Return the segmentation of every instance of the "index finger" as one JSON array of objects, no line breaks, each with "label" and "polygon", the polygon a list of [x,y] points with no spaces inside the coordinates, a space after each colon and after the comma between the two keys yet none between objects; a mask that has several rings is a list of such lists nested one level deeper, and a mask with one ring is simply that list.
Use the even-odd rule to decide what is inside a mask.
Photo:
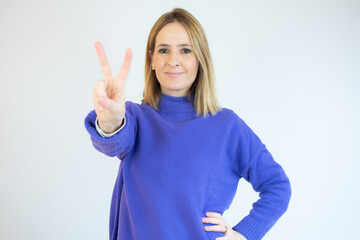
[{"label": "index finger", "polygon": [[101,70],[105,78],[105,81],[111,77],[112,75],[111,71],[110,66],[105,55],[105,52],[103,47],[101,43],[99,42],[95,42],[95,47]]}]

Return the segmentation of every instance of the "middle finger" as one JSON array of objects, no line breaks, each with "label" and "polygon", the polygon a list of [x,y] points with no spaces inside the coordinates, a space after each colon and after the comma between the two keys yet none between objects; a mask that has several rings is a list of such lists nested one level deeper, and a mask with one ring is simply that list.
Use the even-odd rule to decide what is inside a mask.
[{"label": "middle finger", "polygon": [[224,233],[226,229],[225,226],[221,225],[213,225],[211,226],[204,226],[204,229],[207,231],[222,232]]},{"label": "middle finger", "polygon": [[202,221],[206,223],[217,224],[221,224],[222,222],[220,218],[213,218],[209,217],[206,217],[202,218]]}]

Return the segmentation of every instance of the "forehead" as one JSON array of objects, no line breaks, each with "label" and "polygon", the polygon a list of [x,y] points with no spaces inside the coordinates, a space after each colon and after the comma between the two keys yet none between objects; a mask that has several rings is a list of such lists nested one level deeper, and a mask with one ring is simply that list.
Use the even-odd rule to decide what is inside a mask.
[{"label": "forehead", "polygon": [[173,22],[166,25],[160,30],[157,36],[155,41],[156,45],[161,44],[171,44],[169,45],[176,44],[174,45],[181,44],[190,44],[190,39],[189,37],[186,29],[181,23],[177,22]]}]

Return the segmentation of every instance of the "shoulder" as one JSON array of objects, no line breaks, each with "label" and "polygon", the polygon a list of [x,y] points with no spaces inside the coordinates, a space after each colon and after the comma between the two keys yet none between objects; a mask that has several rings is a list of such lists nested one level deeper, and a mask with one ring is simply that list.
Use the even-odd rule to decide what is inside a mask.
[{"label": "shoulder", "polygon": [[126,111],[136,118],[141,116],[148,115],[150,112],[155,111],[149,104],[143,102],[139,103],[131,101],[126,101],[125,103]]},{"label": "shoulder", "polygon": [[221,119],[222,124],[225,128],[231,135],[236,136],[243,138],[245,137],[255,136],[257,137],[255,133],[250,127],[246,121],[234,111],[232,109],[226,108],[222,108],[222,110],[221,111],[217,113],[219,118]]},{"label": "shoulder", "polygon": [[125,102],[126,110],[138,111],[137,110],[139,109],[140,105],[141,104],[131,101],[130,102],[129,100]]},{"label": "shoulder", "polygon": [[243,119],[236,113],[231,109],[223,107],[220,111],[215,114],[217,115],[214,115],[227,121],[228,124],[232,124],[239,125],[237,124],[244,125],[244,124],[246,125]]},{"label": "shoulder", "polygon": [[140,103],[134,102],[129,100],[125,102],[126,110],[128,110],[135,113],[137,112],[146,110],[149,107],[151,107],[147,104],[142,102]]}]

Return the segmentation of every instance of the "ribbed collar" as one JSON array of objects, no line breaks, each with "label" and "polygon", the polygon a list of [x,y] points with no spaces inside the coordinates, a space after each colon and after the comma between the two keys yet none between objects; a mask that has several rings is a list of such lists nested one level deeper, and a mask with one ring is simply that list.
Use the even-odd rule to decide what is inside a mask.
[{"label": "ribbed collar", "polygon": [[188,96],[176,97],[168,95],[161,93],[161,99],[159,105],[159,113],[193,113],[197,114],[196,113],[194,106],[194,96],[190,96],[190,101]]}]

